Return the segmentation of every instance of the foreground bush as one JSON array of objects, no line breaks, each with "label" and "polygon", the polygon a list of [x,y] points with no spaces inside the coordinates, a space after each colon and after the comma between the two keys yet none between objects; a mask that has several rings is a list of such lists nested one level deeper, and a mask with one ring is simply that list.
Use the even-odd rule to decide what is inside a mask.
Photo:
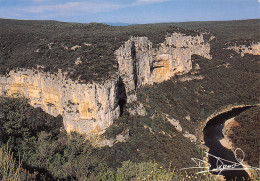
[{"label": "foreground bush", "polygon": [[26,170],[21,167],[21,162],[16,162],[13,156],[13,153],[9,150],[7,146],[1,146],[0,149],[0,180],[7,181],[30,180],[34,180],[36,175],[37,175],[37,171],[33,174],[29,174]]}]

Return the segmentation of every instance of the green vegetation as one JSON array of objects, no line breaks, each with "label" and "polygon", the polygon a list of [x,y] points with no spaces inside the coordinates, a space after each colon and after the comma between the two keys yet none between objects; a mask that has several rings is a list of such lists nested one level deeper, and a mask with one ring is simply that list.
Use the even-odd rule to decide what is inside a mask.
[{"label": "green vegetation", "polygon": [[236,147],[240,148],[244,151],[245,155],[245,161],[247,161],[250,166],[256,167],[260,167],[260,163],[259,150],[260,152],[259,144],[259,140],[260,132],[259,134],[260,124],[260,107],[254,107],[250,109],[245,111],[235,118],[235,119],[239,124],[239,126],[233,127],[232,132],[234,133],[229,136],[232,140]]},{"label": "green vegetation", "polygon": [[[178,170],[182,168],[195,166],[191,158],[202,158],[202,150],[179,132],[167,121],[166,114],[175,119],[179,120],[183,130],[196,135],[196,130],[205,119],[214,112],[224,106],[244,104],[255,104],[260,102],[259,61],[259,56],[249,55],[242,57],[232,50],[222,49],[229,44],[259,41],[258,26],[259,20],[255,20],[224,22],[198,22],[143,25],[134,25],[126,27],[114,27],[97,23],[84,24],[49,21],[24,21],[0,19],[0,74],[5,74],[9,71],[18,68],[34,68],[38,65],[44,66],[43,70],[53,73],[60,69],[64,72],[68,71],[68,76],[74,80],[79,78],[86,82],[106,79],[114,75],[117,70],[117,63],[114,56],[114,51],[120,47],[130,36],[147,36],[156,45],[164,40],[166,34],[176,31],[194,35],[199,32],[173,27],[177,26],[191,29],[204,28],[200,31],[209,31],[217,36],[217,41],[212,42],[212,61],[199,56],[192,56],[194,69],[190,73],[177,76],[168,81],[150,86],[145,86],[137,90],[137,98],[145,107],[147,116],[134,116],[124,112],[103,135],[108,138],[114,138],[119,134],[125,131],[130,132],[127,142],[117,143],[111,147],[106,146],[101,148],[93,147],[90,142],[86,141],[84,136],[76,133],[67,134],[64,130],[61,116],[55,117],[46,114],[39,108],[34,108],[29,105],[26,100],[2,97],[0,99],[0,159],[2,155],[0,169],[6,169],[1,172],[0,179],[5,180],[34,180],[160,180],[195,180],[210,179],[209,175],[194,175],[195,169],[188,173]],[[248,127],[242,125],[254,125],[259,118],[258,109],[252,108],[237,118],[241,126],[234,130],[234,142],[238,145],[247,153],[251,153],[247,159],[252,166],[257,164],[257,133]],[[74,62],[80,57],[82,63],[77,66]],[[126,104],[125,111],[132,105]],[[239,132],[243,133],[237,137]],[[245,133],[249,137],[244,137]]]}]

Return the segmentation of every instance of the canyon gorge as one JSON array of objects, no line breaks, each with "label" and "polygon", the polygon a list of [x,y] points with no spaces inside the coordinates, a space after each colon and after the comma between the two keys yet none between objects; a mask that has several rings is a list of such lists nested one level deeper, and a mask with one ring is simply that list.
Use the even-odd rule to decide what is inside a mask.
[{"label": "canyon gorge", "polygon": [[36,69],[32,69],[12,70],[8,75],[0,77],[0,95],[19,95],[29,99],[30,104],[35,107],[40,107],[46,112],[54,116],[63,115],[64,125],[67,132],[76,131],[76,132],[89,134],[94,133],[100,134],[113,123],[113,120],[117,118],[122,114],[125,104],[137,100],[135,92],[137,88],[145,85],[162,82],[168,80],[175,75],[188,73],[192,68],[191,56],[194,54],[202,56],[211,60],[209,42],[205,42],[202,34],[195,36],[191,36],[179,33],[174,33],[166,37],[165,41],[159,45],[159,48],[153,48],[151,43],[147,37],[132,37],[119,48],[115,53],[118,64],[118,71],[111,79],[99,82],[84,84],[68,79],[61,71],[55,74],[46,73]]},{"label": "canyon gorge", "polygon": [[[142,178],[150,179],[151,171],[168,175],[177,180],[190,177],[191,180],[213,180],[217,176],[211,173],[195,174],[197,170],[181,170],[196,165],[191,158],[197,158],[211,162],[210,157],[205,151],[218,154],[224,138],[229,138],[228,153],[223,150],[223,159],[226,154],[233,157],[234,148],[238,147],[244,150],[248,165],[257,168],[259,164],[257,142],[258,134],[257,129],[259,117],[260,90],[259,57],[260,53],[259,32],[259,20],[224,21],[218,22],[194,22],[133,25],[116,27],[100,23],[71,23],[51,21],[29,21],[0,19],[0,144],[9,146],[17,161],[20,155],[25,155],[22,167],[32,173],[39,173],[36,180],[85,180],[85,178],[92,180],[114,180],[121,174],[129,176],[127,180],[138,180],[134,170],[139,170]],[[220,119],[223,115],[230,114],[235,110],[241,108],[246,110],[234,115],[238,126],[232,128],[232,134],[226,135],[224,120]],[[256,170],[248,175],[254,178],[259,177]],[[207,168],[202,172],[208,172]]]}]

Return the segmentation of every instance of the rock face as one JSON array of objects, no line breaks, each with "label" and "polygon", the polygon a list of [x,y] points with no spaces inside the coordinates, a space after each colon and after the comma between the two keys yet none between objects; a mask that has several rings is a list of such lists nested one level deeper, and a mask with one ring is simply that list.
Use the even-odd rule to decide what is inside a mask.
[{"label": "rock face", "polygon": [[231,46],[226,49],[231,49],[241,54],[241,56],[244,56],[244,54],[247,54],[260,55],[260,44],[259,42],[257,43],[252,43],[251,46],[247,46],[249,47],[245,46],[247,45]]},{"label": "rock face", "polygon": [[194,54],[200,55],[210,59],[210,45],[203,40],[203,35],[197,36],[187,36],[178,32],[166,37],[166,41],[160,44],[159,48],[153,48],[151,42],[145,37],[131,37],[129,41],[125,42],[115,53],[116,57],[118,61],[119,69],[113,78],[100,83],[81,84],[67,79],[61,72],[53,75],[36,70],[28,70],[10,71],[9,75],[0,77],[0,95],[13,95],[17,94],[22,95],[30,100],[30,104],[36,107],[40,107],[45,111],[53,116],[62,115],[64,119],[64,127],[68,132],[75,131],[82,133],[97,133],[99,134],[112,124],[114,119],[118,118],[124,111],[124,105],[128,102],[132,102],[136,100],[135,90],[140,87],[147,84],[159,83],[168,79],[177,74],[183,74],[189,72],[192,68],[191,55]]},{"label": "rock face", "polygon": [[111,125],[113,120],[119,116],[118,95],[118,79],[112,80],[108,80],[102,83],[84,84],[78,84],[64,78],[60,72],[57,76],[31,70],[13,72],[12,70],[7,77],[0,77],[0,93],[3,94],[12,95],[19,94],[24,96],[30,100],[30,104],[36,107],[40,107],[45,111],[53,116],[62,115],[64,119],[64,124],[65,128],[68,132],[75,131],[82,133],[98,133]]},{"label": "rock face", "polygon": [[[173,33],[172,35],[168,36],[164,42],[160,44],[159,48],[153,48],[151,43],[147,37],[132,37],[122,46],[115,52],[118,61],[119,67],[119,73],[123,80],[126,86],[126,91],[129,97],[132,95],[131,92],[135,91],[137,88],[147,84],[159,83],[168,80],[172,77],[177,74],[183,74],[189,72],[192,68],[191,55],[196,54],[202,56],[206,58],[211,59],[210,52],[210,46],[208,42],[204,42],[203,35],[197,36],[187,36],[183,34],[179,33]],[[134,100],[134,96],[129,100]]]}]

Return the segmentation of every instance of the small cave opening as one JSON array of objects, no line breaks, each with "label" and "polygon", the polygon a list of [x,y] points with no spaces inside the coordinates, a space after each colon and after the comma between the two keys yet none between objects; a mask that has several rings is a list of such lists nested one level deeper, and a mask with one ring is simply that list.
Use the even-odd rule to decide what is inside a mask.
[{"label": "small cave opening", "polygon": [[117,84],[117,97],[118,105],[120,109],[120,114],[119,116],[121,117],[123,115],[125,106],[127,102],[127,97],[126,92],[125,85],[121,77],[119,77],[119,80]]},{"label": "small cave opening", "polygon": [[150,71],[152,74],[154,70],[158,68],[162,68],[166,66],[160,65],[155,65],[161,62],[163,61],[161,60],[153,60],[151,64],[150,65]]}]

